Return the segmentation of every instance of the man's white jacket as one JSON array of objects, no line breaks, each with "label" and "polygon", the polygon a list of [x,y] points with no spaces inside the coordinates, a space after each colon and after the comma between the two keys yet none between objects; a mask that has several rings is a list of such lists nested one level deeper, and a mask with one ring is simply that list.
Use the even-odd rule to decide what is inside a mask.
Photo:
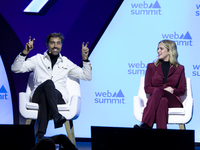
[{"label": "man's white jacket", "polygon": [[52,70],[52,67],[50,58],[46,51],[42,56],[42,54],[38,54],[26,60],[26,56],[18,55],[15,60],[11,67],[11,70],[16,73],[23,73],[33,71],[34,73],[34,89],[31,94],[30,97],[31,99],[35,90],[40,84],[49,79],[50,79],[54,82],[56,89],[60,91],[62,94],[63,98],[66,103],[69,101],[69,96],[68,91],[66,87],[66,82],[68,75],[72,76],[76,78],[88,81],[92,79],[92,71],[91,64],[92,63],[83,61],[83,69],[72,62],[66,57],[60,54]]}]

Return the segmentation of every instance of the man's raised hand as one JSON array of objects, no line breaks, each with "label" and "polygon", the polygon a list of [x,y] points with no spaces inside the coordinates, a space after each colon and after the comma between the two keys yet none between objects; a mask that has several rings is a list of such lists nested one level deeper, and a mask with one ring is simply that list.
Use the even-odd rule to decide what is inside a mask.
[{"label": "man's raised hand", "polygon": [[88,59],[89,49],[89,48],[87,47],[89,43],[88,41],[85,45],[83,41],[82,46],[82,58],[83,60],[87,60]]},{"label": "man's raised hand", "polygon": [[34,37],[31,41],[31,37],[30,35],[28,43],[26,43],[25,48],[23,51],[23,52],[26,56],[33,48],[33,44],[35,40],[35,39]]}]

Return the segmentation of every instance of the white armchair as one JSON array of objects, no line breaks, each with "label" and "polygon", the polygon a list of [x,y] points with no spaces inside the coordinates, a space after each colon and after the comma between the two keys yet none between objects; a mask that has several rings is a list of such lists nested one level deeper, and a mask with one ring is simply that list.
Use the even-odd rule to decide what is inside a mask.
[{"label": "white armchair", "polygon": [[[168,123],[171,124],[179,124],[180,129],[185,129],[185,124],[189,122],[191,120],[193,111],[193,102],[191,85],[190,78],[186,78],[186,91],[184,95],[180,97],[183,104],[183,108],[169,108],[168,115]],[[147,101],[149,96],[149,94],[146,94],[144,90],[144,77],[141,77],[140,82],[138,93],[138,96],[134,96],[133,99],[133,112],[134,116],[137,120],[141,122],[142,120],[143,111],[146,106]]]},{"label": "white armchair", "polygon": [[[67,104],[58,104],[58,109],[60,114],[61,113],[68,121],[65,122],[65,125],[68,137],[71,141],[72,143],[76,145],[74,133],[73,122],[72,120],[77,119],[79,116],[81,108],[81,100],[80,87],[79,80],[70,76],[67,79],[67,87],[69,92],[69,96],[70,102]],[[19,95],[19,110],[21,115],[25,118],[26,118],[26,124],[30,124],[32,120],[37,120],[38,110],[39,107],[37,103],[30,102],[29,96],[31,92],[33,89],[33,73],[30,73],[28,82],[26,92],[20,92]],[[72,102],[72,97],[74,96],[75,97]]]}]

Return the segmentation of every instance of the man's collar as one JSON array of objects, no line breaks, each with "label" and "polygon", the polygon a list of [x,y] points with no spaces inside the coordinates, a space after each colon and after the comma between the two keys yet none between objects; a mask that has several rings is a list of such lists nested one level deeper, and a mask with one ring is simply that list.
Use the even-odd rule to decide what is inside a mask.
[{"label": "man's collar", "polygon": [[[47,52],[49,51],[47,49],[44,53],[43,57],[46,58],[50,59],[50,58]],[[62,62],[63,60],[62,56],[59,52],[59,56],[58,59],[61,59]]]}]

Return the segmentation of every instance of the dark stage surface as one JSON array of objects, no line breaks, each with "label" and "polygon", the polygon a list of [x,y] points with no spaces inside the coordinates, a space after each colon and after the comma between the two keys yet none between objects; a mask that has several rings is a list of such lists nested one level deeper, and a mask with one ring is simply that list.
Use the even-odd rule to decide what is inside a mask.
[{"label": "dark stage surface", "polygon": [[143,129],[125,128],[109,127],[91,127],[91,143],[92,149],[97,150],[108,150],[112,149],[116,150],[127,149],[133,149],[139,147],[140,147],[140,149],[168,150],[193,150],[195,149],[194,136],[194,130],[179,130],[153,129],[151,130]]},{"label": "dark stage surface", "polygon": [[[200,150],[200,143],[194,143],[194,130],[164,130],[154,129],[150,130],[140,129],[127,128],[105,127],[91,127],[91,139],[81,138],[76,138],[76,142],[78,150],[103,150],[134,149],[140,146],[140,149],[169,150]],[[34,146],[34,126],[30,125],[1,125],[0,128],[1,136],[0,143],[4,148],[9,149],[15,148],[23,150],[27,150]]]},{"label": "dark stage surface", "polygon": [[[77,144],[78,150],[92,150],[91,146],[91,142],[78,141]],[[200,144],[199,146],[195,146],[195,150],[200,150]],[[162,147],[159,148],[162,150]]]}]

